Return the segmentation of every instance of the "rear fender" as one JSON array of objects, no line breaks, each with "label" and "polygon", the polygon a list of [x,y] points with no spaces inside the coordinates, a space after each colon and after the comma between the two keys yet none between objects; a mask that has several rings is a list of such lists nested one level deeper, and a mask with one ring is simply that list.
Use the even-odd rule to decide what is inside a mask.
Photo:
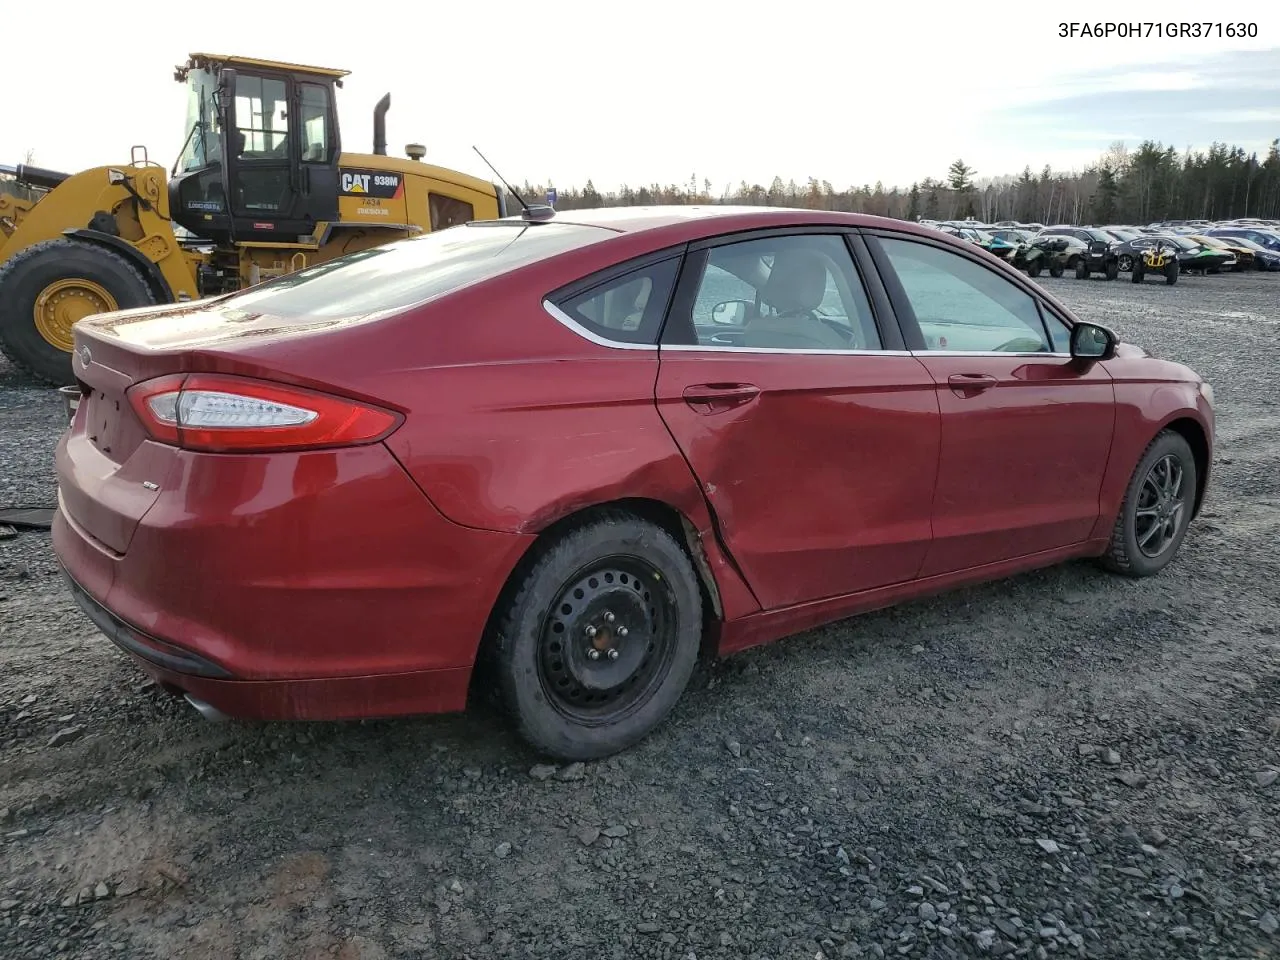
[{"label": "rear fender", "polygon": [[[641,351],[606,351],[590,365],[590,376],[568,376],[555,360],[496,364],[489,368],[470,366],[434,367],[429,375],[415,374],[417,414],[385,442],[439,511],[459,525],[516,534],[543,534],[567,519],[600,506],[635,499],[661,504],[690,523],[713,576],[725,617],[731,619],[760,608],[717,540],[715,524],[696,478],[658,415],[653,400],[656,357]],[[385,396],[402,394],[394,382],[397,374],[384,375]]]}]

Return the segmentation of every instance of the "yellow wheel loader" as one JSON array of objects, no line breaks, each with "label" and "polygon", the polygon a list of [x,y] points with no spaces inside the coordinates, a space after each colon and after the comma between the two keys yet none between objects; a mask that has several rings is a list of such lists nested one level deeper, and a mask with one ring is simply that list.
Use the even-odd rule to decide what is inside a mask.
[{"label": "yellow wheel loader", "polygon": [[34,199],[0,191],[0,349],[14,364],[39,380],[55,385],[71,384],[72,324],[93,313],[220,295],[354,251],[468,221],[506,216],[505,191],[488,181],[423,162],[425,147],[408,144],[405,159],[386,155],[385,126],[390,93],[374,109],[372,154],[343,151],[334,94],[349,71],[238,57],[196,53],[173,74],[188,90],[186,141],[170,175],[136,146],[130,164],[66,174],[25,165],[0,167],[16,183],[37,190]]}]

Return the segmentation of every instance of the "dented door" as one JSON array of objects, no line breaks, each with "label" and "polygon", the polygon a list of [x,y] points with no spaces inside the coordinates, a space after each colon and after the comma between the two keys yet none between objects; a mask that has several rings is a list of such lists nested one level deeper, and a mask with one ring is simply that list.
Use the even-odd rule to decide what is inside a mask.
[{"label": "dented door", "polygon": [[713,351],[673,351],[663,348],[657,387],[660,413],[696,474],[728,548],[764,608],[769,609],[910,580],[916,576],[931,541],[930,516],[940,439],[938,410],[932,380],[917,359],[896,355],[724,353]]}]

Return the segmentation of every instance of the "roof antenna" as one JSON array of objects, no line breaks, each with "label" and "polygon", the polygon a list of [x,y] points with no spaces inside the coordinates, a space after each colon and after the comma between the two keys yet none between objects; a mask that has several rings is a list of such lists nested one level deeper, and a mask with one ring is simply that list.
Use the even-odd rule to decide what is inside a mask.
[{"label": "roof antenna", "polygon": [[474,144],[473,149],[520,204],[523,210],[522,217],[526,220],[543,221],[551,219],[555,213],[554,208],[548,205],[529,205],[501,175],[497,170],[478,149]]}]

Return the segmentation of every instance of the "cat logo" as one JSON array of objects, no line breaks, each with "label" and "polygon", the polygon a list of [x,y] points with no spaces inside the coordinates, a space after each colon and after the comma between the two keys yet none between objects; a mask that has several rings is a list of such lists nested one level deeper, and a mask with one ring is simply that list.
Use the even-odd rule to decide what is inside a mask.
[{"label": "cat logo", "polygon": [[369,190],[370,175],[356,173],[344,172],[342,175],[342,189],[344,193],[359,194],[367,194]]},{"label": "cat logo", "polygon": [[380,171],[373,169],[341,169],[339,183],[341,195],[388,200],[402,197],[403,184],[401,174]]}]

